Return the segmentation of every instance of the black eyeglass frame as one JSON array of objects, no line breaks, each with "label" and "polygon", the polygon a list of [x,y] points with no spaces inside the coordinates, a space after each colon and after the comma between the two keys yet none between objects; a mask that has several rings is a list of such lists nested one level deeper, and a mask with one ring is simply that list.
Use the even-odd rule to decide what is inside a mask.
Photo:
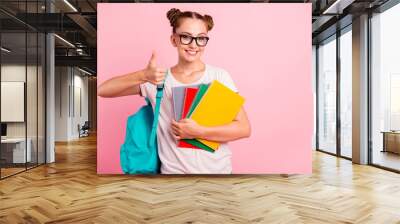
[{"label": "black eyeglass frame", "polygon": [[[207,44],[210,38],[207,36],[202,36],[194,37],[190,35],[181,33],[174,33],[177,34],[179,36],[180,42],[181,44],[186,45],[190,45],[193,41],[193,39],[195,39],[197,46],[201,47],[205,47]],[[206,41],[205,45],[200,45],[198,41],[198,38],[205,38],[206,40]],[[186,43],[183,43],[182,39],[183,37],[187,37],[191,38],[189,42],[190,43],[184,44]]]}]

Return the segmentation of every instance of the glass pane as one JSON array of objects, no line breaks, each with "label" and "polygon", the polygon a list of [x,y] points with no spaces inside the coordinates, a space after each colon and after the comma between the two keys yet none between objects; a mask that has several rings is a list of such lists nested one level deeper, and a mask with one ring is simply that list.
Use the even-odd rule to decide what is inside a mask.
[{"label": "glass pane", "polygon": [[398,31],[398,26],[400,19],[400,5],[397,5],[382,13],[374,15],[372,19],[372,67],[372,123],[372,163],[393,169],[400,170],[400,104],[400,65],[399,61],[400,43],[400,34]]},{"label": "glass pane", "polygon": [[1,50],[1,117],[2,129],[1,152],[1,167],[2,178],[24,170],[25,170],[26,161],[30,159],[31,151],[26,149],[26,135],[25,104],[26,82],[26,36],[25,32],[15,33],[3,33],[1,35],[1,46],[3,50]]},{"label": "glass pane", "polygon": [[45,36],[43,33],[39,33],[38,38],[38,79],[37,77],[38,83],[38,163],[41,164],[45,163],[45,56],[46,58],[45,49]]},{"label": "glass pane", "polygon": [[316,83],[316,47],[314,44],[312,47],[312,75],[313,101],[314,108],[313,109],[314,113],[313,114],[314,127],[313,140],[312,138],[313,144],[313,150],[317,149],[316,148],[316,113],[317,111],[315,107],[316,103]]},{"label": "glass pane", "polygon": [[322,150],[333,153],[336,153],[336,41],[333,37],[332,40],[324,44],[319,46],[318,51],[318,67],[319,65],[318,74],[318,115],[319,113],[318,122],[318,146],[320,150]]},{"label": "glass pane", "polygon": [[340,69],[341,67],[340,76],[341,74],[340,83],[340,104],[341,136],[341,155],[351,158],[352,156],[352,34],[351,30],[341,35],[340,40]]},{"label": "glass pane", "polygon": [[37,122],[38,122],[37,116],[38,116],[37,110],[38,110],[37,104],[38,104],[37,100],[38,96],[37,91],[38,91],[37,82],[38,78],[37,77],[38,70],[37,65],[38,61],[37,50],[38,40],[36,32],[28,32],[27,35],[27,60],[28,58],[27,65],[27,109],[27,141],[29,145],[28,148],[31,151],[27,166],[32,167],[37,165],[38,156],[37,152],[38,148],[37,138],[38,126]]},{"label": "glass pane", "polygon": [[[38,36],[36,30],[28,29],[27,32],[27,101],[27,141],[29,145],[31,153],[31,157],[29,162],[27,164],[28,168],[32,167],[37,166],[38,161],[38,142],[37,138],[38,128],[38,89],[38,66],[37,68],[38,60]],[[27,14],[27,19],[33,24],[37,24],[37,16],[32,16],[39,11],[38,8],[38,1],[28,1],[26,10]]]}]

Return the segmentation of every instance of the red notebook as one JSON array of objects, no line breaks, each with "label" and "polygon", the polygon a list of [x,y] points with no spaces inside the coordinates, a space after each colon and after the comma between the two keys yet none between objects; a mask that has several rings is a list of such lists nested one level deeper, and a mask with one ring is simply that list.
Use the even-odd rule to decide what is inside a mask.
[{"label": "red notebook", "polygon": [[[185,118],[190,109],[190,108],[195,97],[197,93],[198,89],[199,88],[191,88],[189,87],[185,89],[185,94],[182,112],[182,117],[180,118]],[[183,141],[179,141],[178,143],[178,147],[200,149],[199,147],[195,146]]]}]

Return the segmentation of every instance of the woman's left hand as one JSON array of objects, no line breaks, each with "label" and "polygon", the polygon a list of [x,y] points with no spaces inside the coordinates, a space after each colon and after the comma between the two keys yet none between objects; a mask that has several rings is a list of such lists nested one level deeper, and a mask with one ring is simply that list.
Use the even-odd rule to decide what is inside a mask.
[{"label": "woman's left hand", "polygon": [[193,120],[188,118],[184,119],[183,119],[178,122],[174,121],[173,119],[171,124],[172,129],[172,133],[176,140],[185,139],[189,139],[198,138],[202,135],[203,127],[198,124]]}]

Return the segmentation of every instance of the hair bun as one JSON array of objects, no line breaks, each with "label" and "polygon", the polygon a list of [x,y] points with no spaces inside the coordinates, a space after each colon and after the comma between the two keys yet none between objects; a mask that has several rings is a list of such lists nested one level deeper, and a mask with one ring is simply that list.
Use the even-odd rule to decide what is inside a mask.
[{"label": "hair bun", "polygon": [[171,26],[175,26],[173,25],[175,24],[178,17],[181,12],[180,10],[176,8],[174,8],[170,9],[167,13],[167,18],[169,19],[170,23]]},{"label": "hair bun", "polygon": [[205,16],[204,14],[204,19],[207,24],[208,28],[208,32],[209,31],[213,28],[214,24],[214,22],[211,16],[206,14]]}]

